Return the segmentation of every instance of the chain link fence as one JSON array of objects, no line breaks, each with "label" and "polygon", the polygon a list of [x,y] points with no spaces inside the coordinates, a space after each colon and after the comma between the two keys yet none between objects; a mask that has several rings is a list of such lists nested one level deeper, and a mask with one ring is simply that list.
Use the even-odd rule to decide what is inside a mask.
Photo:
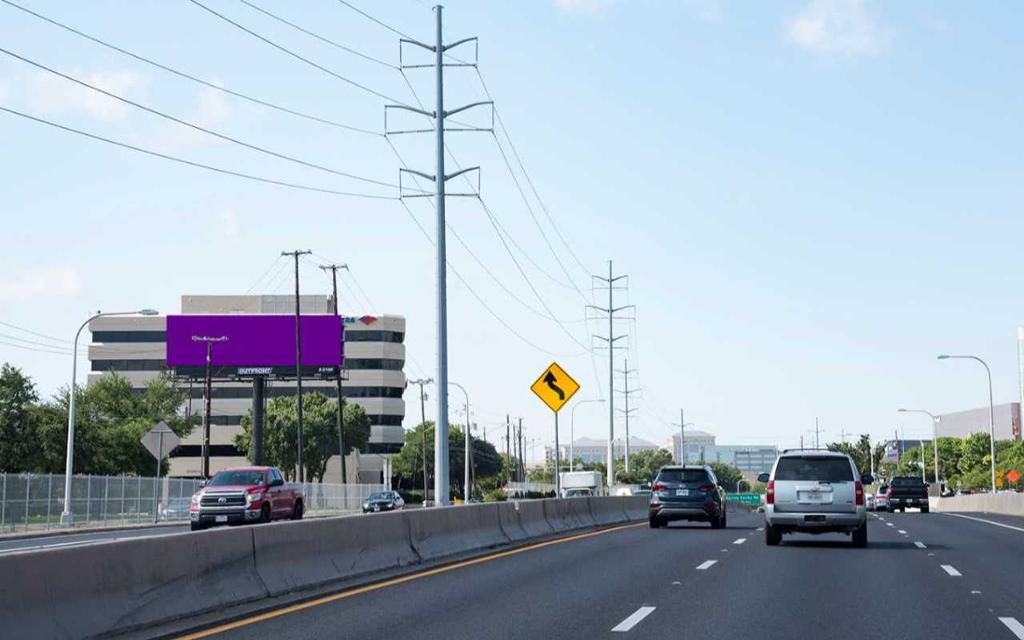
[{"label": "chain link fence", "polygon": [[[201,481],[193,479],[120,476],[76,476],[72,478],[69,506],[74,528],[97,528],[152,523],[188,521],[191,496],[201,488]],[[14,474],[0,473],[0,533],[36,530],[41,531],[60,528],[61,516],[65,509],[64,474]],[[304,487],[307,496],[306,513],[313,517],[358,512],[364,500],[373,492],[383,490],[383,485],[306,483]]]}]

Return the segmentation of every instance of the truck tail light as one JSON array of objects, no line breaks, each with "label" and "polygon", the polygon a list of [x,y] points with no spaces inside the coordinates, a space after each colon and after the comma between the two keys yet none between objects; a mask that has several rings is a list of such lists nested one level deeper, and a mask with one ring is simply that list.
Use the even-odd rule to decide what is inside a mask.
[{"label": "truck tail light", "polygon": [[775,499],[775,493],[774,480],[770,480],[767,485],[766,496],[766,503],[769,505],[774,505]]},{"label": "truck tail light", "polygon": [[887,497],[891,497],[893,493],[893,487],[891,486],[889,486],[887,490],[886,495]]},{"label": "truck tail light", "polygon": [[864,494],[862,482],[859,480],[855,482],[855,504],[858,506],[864,506]]}]

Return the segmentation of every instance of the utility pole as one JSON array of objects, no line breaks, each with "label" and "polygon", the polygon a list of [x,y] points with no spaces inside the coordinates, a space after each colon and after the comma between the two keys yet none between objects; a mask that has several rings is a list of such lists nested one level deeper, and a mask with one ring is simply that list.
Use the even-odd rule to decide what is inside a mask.
[{"label": "utility pole", "polygon": [[815,421],[815,427],[814,431],[815,435],[815,449],[820,449],[820,435],[819,420],[816,416]]},{"label": "utility pole", "polygon": [[518,420],[518,432],[519,454],[518,458],[519,476],[520,482],[525,481],[525,473],[524,442],[522,428],[522,420],[521,416]]},{"label": "utility pole", "polygon": [[409,384],[414,384],[419,385],[420,389],[421,419],[422,459],[423,487],[423,495],[424,501],[426,503],[428,486],[427,459],[426,432],[425,407],[425,402],[424,385],[432,383],[432,379],[428,378],[422,379],[409,381]]},{"label": "utility pole", "polygon": [[310,250],[296,250],[291,252],[285,251],[281,252],[282,256],[294,256],[295,272],[295,319],[296,341],[296,399],[297,421],[297,455],[298,477],[299,483],[304,483],[304,464],[303,460],[304,444],[302,396],[302,375],[301,340],[299,266],[299,256],[312,254]]},{"label": "utility pole", "polygon": [[511,443],[511,423],[509,414],[506,414],[506,432],[505,436],[506,454],[507,465],[506,466],[506,487],[511,481],[512,454]]},{"label": "utility pole", "polygon": [[608,307],[601,307],[587,304],[588,308],[607,314],[608,324],[608,337],[594,335],[594,337],[607,343],[609,354],[608,366],[609,376],[609,429],[607,459],[607,482],[609,489],[614,485],[615,479],[614,454],[614,420],[615,416],[614,401],[614,342],[626,337],[625,335],[614,336],[614,321],[616,313],[635,306],[633,305],[614,307],[614,283],[629,276],[623,275],[613,276],[613,262],[608,260],[608,277],[592,275],[592,278],[605,283],[608,289]]},{"label": "utility pole", "polygon": [[624,399],[625,410],[618,410],[624,415],[625,425],[624,460],[624,470],[627,475],[630,471],[630,439],[629,421],[631,413],[638,411],[635,408],[631,409],[629,405],[630,395],[639,391],[639,389],[630,390],[629,385],[629,375],[637,370],[628,368],[628,358],[624,362],[624,369],[617,372],[623,374],[623,380],[624,384],[622,392]]},{"label": "utility pole", "polygon": [[206,363],[204,399],[205,408],[204,413],[204,424],[202,450],[202,477],[207,480],[210,476],[209,461],[211,418],[212,374],[212,348],[215,343],[225,342],[229,339],[225,336],[212,337],[208,336],[192,336],[192,341],[205,343],[206,349]]},{"label": "utility pole", "polygon": [[[436,15],[435,44],[431,45],[407,38],[400,38],[400,69],[433,68],[435,73],[436,93],[436,106],[433,112],[405,105],[385,105],[385,135],[425,132],[423,130],[390,131],[387,126],[387,109],[399,109],[417,113],[434,120],[436,167],[434,175],[405,168],[400,169],[400,173],[410,173],[435,183],[436,233],[436,312],[437,382],[439,390],[437,397],[437,415],[435,429],[435,473],[434,478],[435,504],[446,505],[450,503],[448,435],[448,381],[446,251],[446,182],[470,171],[478,171],[480,167],[471,167],[449,174],[445,174],[445,122],[448,117],[474,107],[493,103],[489,101],[477,102],[446,111],[444,107],[444,67],[449,66],[476,66],[476,63],[444,63],[444,56],[446,51],[463,44],[476,41],[476,38],[467,38],[445,45],[443,39],[443,7],[438,5],[434,8]],[[402,44],[409,44],[434,53],[433,65],[401,63]],[[478,129],[469,127],[460,130],[494,131],[492,129]],[[477,193],[452,195],[469,195],[479,197]]]},{"label": "utility pole", "polygon": [[680,407],[680,460],[684,466],[686,463],[685,434],[685,426],[684,409]]},{"label": "utility pole", "polygon": [[333,296],[333,311],[340,325],[342,351],[337,380],[337,390],[338,412],[337,423],[339,442],[341,484],[346,484],[347,472],[346,466],[344,436],[344,410],[345,404],[342,387],[342,368],[344,360],[344,335],[345,327],[339,312],[339,304],[337,284],[337,269],[349,270],[347,264],[330,264],[328,265],[320,265],[320,270],[331,271]]},{"label": "utility pole", "polygon": [[845,427],[841,429],[840,435],[842,444],[846,445],[846,435],[850,432],[846,432]]}]

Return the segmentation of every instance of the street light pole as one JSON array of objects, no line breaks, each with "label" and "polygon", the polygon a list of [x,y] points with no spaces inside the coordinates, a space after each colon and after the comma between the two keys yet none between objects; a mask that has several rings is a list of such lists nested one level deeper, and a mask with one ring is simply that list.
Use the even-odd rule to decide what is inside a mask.
[{"label": "street light pole", "polygon": [[470,449],[471,429],[471,423],[469,411],[469,400],[467,391],[461,384],[449,380],[448,384],[461,390],[465,398],[466,420],[464,459],[464,492],[463,499],[464,503],[468,501],[470,493],[470,488],[471,474],[470,469],[471,461]]},{"label": "street light pole", "polygon": [[996,471],[995,448],[994,421],[994,406],[992,380],[991,371],[987,363],[979,357],[971,355],[948,355],[945,354],[937,356],[939,360],[950,359],[969,359],[974,360],[982,364],[986,371],[988,379],[989,400],[990,408],[990,427],[989,431],[990,437],[991,487],[992,492],[996,493]]},{"label": "street light pole", "polygon": [[[904,413],[919,413],[927,415],[931,418],[933,429],[933,443],[934,469],[934,482],[938,488],[939,483],[939,460],[937,442],[937,425],[940,419],[929,411],[918,409],[910,409],[900,408],[897,412]],[[922,448],[922,463],[923,461],[923,446]]]},{"label": "street light pole", "polygon": [[581,405],[589,403],[604,403],[604,398],[598,399],[583,400],[576,403],[571,411],[570,434],[570,445],[569,450],[570,468],[570,472],[574,471],[574,420],[575,410]]},{"label": "street light pole", "polygon": [[143,309],[138,311],[116,312],[104,312],[98,311],[81,324],[76,332],[73,344],[72,357],[73,361],[71,385],[69,391],[68,426],[66,458],[64,502],[64,508],[61,515],[61,526],[69,526],[73,525],[73,516],[71,510],[71,501],[73,466],[75,419],[75,403],[77,380],[77,345],[82,330],[93,320],[102,317],[133,315],[153,316],[159,313],[154,309]]}]

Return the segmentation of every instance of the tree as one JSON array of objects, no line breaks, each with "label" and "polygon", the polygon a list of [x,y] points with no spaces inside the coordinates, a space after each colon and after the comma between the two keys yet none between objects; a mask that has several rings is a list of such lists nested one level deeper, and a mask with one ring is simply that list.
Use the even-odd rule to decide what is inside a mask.
[{"label": "tree", "polygon": [[738,492],[738,488],[739,482],[742,478],[742,471],[736,466],[712,461],[709,465],[717,478],[721,486],[728,491]]},{"label": "tree", "polygon": [[884,445],[880,444],[872,447],[870,441],[870,437],[863,433],[855,443],[830,443],[825,446],[829,451],[833,451],[845,453],[852,458],[861,474],[868,474],[873,467],[871,461],[872,455],[876,463],[876,466],[880,466],[880,460],[884,453]]},{"label": "tree", "polygon": [[34,383],[18,369],[5,363],[0,370],[0,471],[15,471],[30,470],[38,461],[38,416],[36,405],[39,399]]},{"label": "tree", "polygon": [[[432,487],[433,477],[434,442],[434,422],[427,421],[406,432],[405,442],[401,451],[394,461],[394,471],[402,488],[410,489],[414,488],[423,489],[423,438],[426,437],[426,453],[428,473],[428,488]],[[478,489],[483,486],[492,487],[504,477],[505,469],[504,456],[499,454],[491,443],[473,436],[470,441],[473,461],[473,472],[476,479]],[[449,485],[454,486],[458,494],[464,494],[465,436],[463,430],[454,425],[449,428]]]},{"label": "tree", "polygon": [[[325,473],[328,460],[339,452],[339,442],[337,429],[337,402],[318,392],[303,393],[303,461],[305,476],[311,481],[322,481]],[[267,405],[263,438],[264,460],[266,464],[279,467],[290,480],[296,477],[298,419],[294,398],[278,397],[269,401]],[[346,403],[344,413],[345,455],[354,450],[365,450],[369,437],[371,422],[364,409],[358,404]],[[242,432],[235,437],[235,444],[240,452],[251,460],[252,414],[251,409],[242,420]]]},{"label": "tree", "polygon": [[646,484],[651,483],[662,466],[672,464],[672,454],[666,449],[660,448],[658,449],[646,449],[638,451],[630,457],[631,467],[629,475],[624,470],[624,458],[616,461],[616,477],[619,482],[626,484]]}]

